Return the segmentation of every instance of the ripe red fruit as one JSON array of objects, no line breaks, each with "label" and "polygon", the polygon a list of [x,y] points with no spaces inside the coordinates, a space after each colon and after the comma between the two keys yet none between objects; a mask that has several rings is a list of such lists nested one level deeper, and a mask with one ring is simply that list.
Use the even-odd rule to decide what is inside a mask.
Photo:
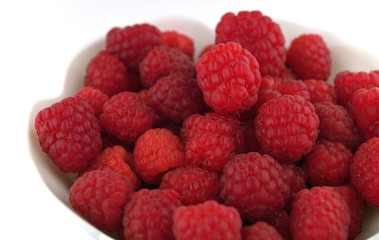
[{"label": "ripe red fruit", "polygon": [[252,225],[243,227],[242,232],[242,236],[243,240],[268,240],[266,239],[275,240],[283,240],[282,236],[281,236],[275,228],[271,226],[264,222],[257,222]]},{"label": "ripe red fruit", "polygon": [[337,102],[337,95],[334,86],[329,83],[322,80],[310,79],[308,79],[303,81],[306,86],[307,86],[310,97],[310,101],[314,104],[320,102],[329,101],[335,103]]},{"label": "ripe red fruit", "polygon": [[200,57],[196,64],[197,80],[200,89],[203,93],[205,102],[217,112],[222,114],[237,113],[247,110],[257,102],[257,93],[260,85],[261,79],[258,62],[253,55],[239,44],[233,42],[229,42],[225,44],[219,44],[211,48],[210,50]]},{"label": "ripe red fruit", "polygon": [[162,32],[162,45],[168,46],[174,48],[175,48],[186,54],[190,59],[193,59],[194,51],[194,43],[192,39],[188,36],[184,34],[174,31],[164,31],[166,32]]},{"label": "ripe red fruit", "polygon": [[109,100],[109,97],[98,89],[90,87],[84,87],[74,96],[79,96],[83,97],[83,101],[84,100],[90,105],[94,108],[96,117],[99,117],[103,110],[103,106],[106,101]]}]

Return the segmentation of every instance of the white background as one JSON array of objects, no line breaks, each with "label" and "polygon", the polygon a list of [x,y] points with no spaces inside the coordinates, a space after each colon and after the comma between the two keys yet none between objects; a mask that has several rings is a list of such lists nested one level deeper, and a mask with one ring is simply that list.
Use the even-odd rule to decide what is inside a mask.
[{"label": "white background", "polygon": [[[29,115],[33,106],[38,100],[56,97],[61,93],[66,72],[71,60],[78,51],[105,34],[112,26],[122,26],[144,22],[154,18],[168,16],[183,16],[193,18],[214,27],[224,13],[231,11],[236,13],[241,10],[259,10],[274,19],[280,19],[330,31],[353,45],[360,47],[379,57],[379,41],[378,32],[379,16],[375,1],[252,1],[207,1],[203,0],[179,1],[113,1],[85,0],[51,1],[36,0],[32,1],[1,1],[0,6],[0,102],[1,106],[0,121],[0,150],[0,190],[0,239],[93,239],[91,235],[82,228],[83,223],[52,195],[41,180],[29,154],[28,142]],[[99,235],[99,240],[104,237]]]}]

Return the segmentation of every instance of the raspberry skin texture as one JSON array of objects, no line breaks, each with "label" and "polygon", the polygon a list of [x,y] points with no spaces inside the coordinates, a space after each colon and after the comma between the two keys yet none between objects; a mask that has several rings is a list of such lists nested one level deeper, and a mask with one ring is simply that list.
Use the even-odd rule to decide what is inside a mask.
[{"label": "raspberry skin texture", "polygon": [[328,47],[324,41],[321,35],[315,34],[302,34],[291,41],[290,47],[287,52],[287,64],[292,70],[298,78],[303,79],[317,79],[326,81],[330,75],[331,69],[331,60],[330,51]]},{"label": "raspberry skin texture", "polygon": [[360,195],[367,203],[376,208],[379,208],[379,192],[376,190],[379,189],[379,183],[378,179],[379,169],[379,138],[374,137],[360,145],[358,149],[354,154],[352,163],[350,166],[350,181]]},{"label": "raspberry skin texture", "polygon": [[320,121],[319,134],[318,140],[328,140],[334,142],[339,142],[345,145],[350,151],[354,152],[361,143],[362,140],[354,121],[350,114],[346,109],[339,105],[334,104],[331,102],[322,102],[314,104],[315,109]]},{"label": "raspberry skin texture", "polygon": [[160,185],[160,189],[170,189],[174,190],[179,193],[180,197],[180,201],[185,205],[195,205],[210,200],[220,201],[220,191],[219,178],[216,173],[205,170],[198,167],[180,167],[168,172],[163,176],[162,181]]},{"label": "raspberry skin texture", "polygon": [[79,96],[83,97],[83,101],[84,100],[90,105],[94,108],[96,117],[99,117],[103,110],[103,106],[105,102],[109,100],[109,97],[98,89],[97,89],[90,87],[84,87],[74,96]]},{"label": "raspberry skin texture", "polygon": [[111,148],[110,147],[105,149],[96,156],[94,160],[84,172],[98,170],[106,170],[121,174],[129,179],[132,185],[134,190],[138,189],[139,185],[138,179],[134,173],[129,165],[132,160],[132,154],[127,152],[123,147],[119,146],[115,146]]},{"label": "raspberry skin texture", "polygon": [[204,104],[202,93],[198,87],[196,80],[185,76],[174,74],[173,74],[160,78],[149,90],[150,103],[159,115],[163,118],[172,120],[177,123],[181,123],[187,117],[193,114],[200,113],[205,107],[205,102]]},{"label": "raspberry skin texture", "polygon": [[358,194],[356,190],[352,186],[348,185],[344,185],[346,186],[335,187],[333,188],[346,202],[349,209],[350,221],[351,219],[349,226],[349,239],[354,239],[361,231],[362,233],[363,221],[363,215],[365,211],[366,207],[362,199]]},{"label": "raspberry skin texture", "polygon": [[356,72],[344,71],[340,72],[335,76],[334,83],[336,91],[338,98],[338,104],[343,106],[348,110],[350,110],[351,99],[355,91],[361,88],[370,89],[374,87],[379,87],[379,70],[373,70],[375,71],[366,72],[360,71],[362,72]]},{"label": "raspberry skin texture", "polygon": [[260,86],[261,78],[259,71],[259,64],[253,55],[239,44],[233,42],[229,42],[225,44],[221,43],[213,47],[206,53],[200,57],[196,64],[197,80],[200,89],[203,93],[205,102],[217,112],[221,114],[238,113],[248,109],[257,102],[257,93]]},{"label": "raspberry skin texture", "polygon": [[91,171],[84,173],[81,177],[77,179],[71,187],[69,193],[70,194],[69,199],[71,206],[82,216],[91,223],[101,230],[111,231],[116,231],[122,226],[122,211],[127,201],[129,195],[133,192],[131,183],[128,178],[119,174],[110,171],[100,170],[95,171]]},{"label": "raspberry skin texture", "polygon": [[306,155],[303,165],[304,170],[306,171],[309,178],[309,184],[312,186],[341,186],[349,181],[349,167],[352,160],[353,156],[352,152],[346,148],[343,144],[337,142],[333,142],[325,140],[319,142],[313,147],[311,152]]},{"label": "raspberry skin texture", "polygon": [[281,76],[285,69],[286,54],[285,51],[285,41],[284,36],[279,25],[269,17],[264,15],[259,11],[241,11],[236,14],[230,12],[223,15],[216,27],[216,44],[230,42],[235,42],[240,44],[255,56],[255,57],[259,63],[260,68],[259,69],[262,76],[270,75],[273,76]]},{"label": "raspberry skin texture", "polygon": [[186,54],[191,60],[193,59],[194,51],[194,44],[193,39],[186,35],[185,34],[174,31],[164,31],[166,32],[162,32],[162,45],[168,46],[174,48],[175,48]]},{"label": "raspberry skin texture", "polygon": [[187,240],[196,239],[200,240],[204,239],[234,240],[242,240],[241,236],[242,222],[237,210],[232,207],[228,207],[222,204],[217,203],[216,201],[211,200],[200,204],[195,205],[178,207],[175,211],[173,217],[173,227],[174,235],[176,240]]},{"label": "raspberry skin texture", "polygon": [[103,131],[118,138],[120,140],[132,144],[136,141],[138,137],[153,126],[155,115],[154,109],[150,106],[140,97],[136,93],[128,92],[122,92],[110,98],[103,106],[103,113],[100,115],[99,120],[100,125]]},{"label": "raspberry skin texture", "polygon": [[307,86],[310,97],[310,101],[314,104],[320,102],[329,101],[335,103],[337,102],[337,94],[335,89],[333,85],[322,80],[310,79],[308,79],[303,81],[306,86]]},{"label": "raspberry skin texture", "polygon": [[182,205],[179,200],[179,194],[172,190],[162,190],[156,189],[152,190],[142,189],[132,195],[129,201],[125,206],[123,219],[124,235],[125,239],[136,240],[174,240],[172,228],[173,222],[173,214],[176,208]]},{"label": "raspberry skin texture", "polygon": [[162,44],[162,38],[160,30],[156,27],[149,24],[144,23],[142,24],[138,24],[127,26],[123,28],[115,27],[108,31],[106,35],[106,49],[113,55],[119,58],[127,67],[132,73],[139,74],[139,63],[143,60],[150,50]]},{"label": "raspberry skin texture", "polygon": [[124,65],[119,59],[111,54],[107,51],[103,50],[98,53],[95,57],[91,59],[87,66],[86,71],[84,82],[84,86],[92,87],[97,89],[111,97],[112,96],[120,92],[130,90],[132,84],[128,76],[127,68]]},{"label": "raspberry skin texture", "polygon": [[360,89],[355,92],[352,98],[352,103],[350,109],[351,114],[355,121],[357,126],[361,131],[367,139],[374,137],[379,137],[379,87],[375,87],[368,90],[366,89]]},{"label": "raspberry skin texture", "polygon": [[350,218],[347,205],[345,201],[338,193],[334,191],[332,187],[322,186],[324,187],[314,187],[310,189],[304,189],[297,194],[290,215],[292,236],[294,240],[307,239],[313,240],[332,239],[348,239],[348,227],[350,222]]},{"label": "raspberry skin texture", "polygon": [[34,127],[36,130],[40,144],[43,150],[61,171],[69,173],[73,173],[85,169],[100,149],[102,145],[102,140],[99,126],[92,107],[80,98],[72,97],[68,97],[40,111],[35,118]]},{"label": "raspberry skin texture", "polygon": [[234,207],[238,210],[243,219],[252,222],[263,220],[270,217],[273,213],[284,208],[285,201],[289,196],[290,190],[288,185],[285,180],[282,166],[274,159],[268,155],[262,155],[255,152],[251,152],[246,154],[239,154],[226,164],[220,179],[221,191],[221,196],[225,203]]},{"label": "raspberry skin texture", "polygon": [[257,222],[252,225],[243,227],[242,232],[242,239],[245,240],[268,240],[266,239],[275,240],[283,240],[282,236],[281,236],[275,228],[264,222]]},{"label": "raspberry skin texture", "polygon": [[159,78],[172,74],[177,74],[186,76],[191,78],[195,76],[195,70],[194,65],[191,59],[185,54],[179,50],[166,46],[160,46],[155,48],[148,52],[148,53],[139,66],[140,75],[141,83],[144,88],[150,88],[157,82]]},{"label": "raspberry skin texture", "polygon": [[283,210],[284,211],[278,211],[271,215],[269,219],[265,220],[266,223],[273,227],[279,232],[283,239],[288,240],[292,240],[291,232],[290,227],[290,217],[287,212]]},{"label": "raspberry skin texture", "polygon": [[308,88],[304,82],[291,79],[279,78],[280,77],[264,76],[266,77],[262,77],[261,86],[261,88],[265,88],[270,89],[274,91],[278,91],[280,93],[284,95],[286,94],[291,95],[297,95],[303,97],[305,100],[310,101],[310,95],[308,91]]},{"label": "raspberry skin texture", "polygon": [[277,99],[273,99],[262,105],[255,120],[256,136],[264,152],[270,155],[279,161],[286,162],[296,162],[300,160],[302,156],[310,152],[318,137],[319,120],[313,105],[300,96],[284,95]]},{"label": "raspberry skin texture", "polygon": [[184,147],[179,138],[170,131],[166,129],[155,128],[147,131],[137,140],[133,153],[135,167],[142,179],[147,183],[159,185],[162,177],[164,173],[173,168],[184,166]]},{"label": "raspberry skin texture", "polygon": [[216,113],[208,113],[204,115],[196,114],[190,116],[184,120],[181,135],[184,135],[185,149],[185,157],[186,165],[191,166],[198,166],[207,170],[217,172],[221,171],[223,167],[232,157],[232,152],[234,152],[244,148],[244,138],[241,126],[237,118],[230,115],[223,115]]},{"label": "raspberry skin texture", "polygon": [[280,164],[283,168],[283,172],[285,180],[285,181],[288,185],[290,190],[290,194],[288,198],[286,200],[285,207],[283,207],[287,210],[290,210],[292,206],[293,201],[295,198],[297,193],[303,189],[307,188],[306,184],[308,180],[308,176],[306,172],[303,168],[298,167],[294,164],[292,163],[288,163],[290,164]]}]

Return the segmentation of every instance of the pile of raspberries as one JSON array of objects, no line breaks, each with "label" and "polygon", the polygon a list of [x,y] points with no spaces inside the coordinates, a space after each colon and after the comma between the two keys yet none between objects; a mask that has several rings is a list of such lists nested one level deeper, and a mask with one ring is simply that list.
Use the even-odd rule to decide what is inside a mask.
[{"label": "pile of raspberries", "polygon": [[331,55],[326,43],[319,34],[303,34],[293,39],[287,48],[281,27],[269,17],[256,10],[224,14],[215,28],[216,40],[203,49],[200,56],[194,56],[194,44],[192,38],[176,31],[162,31],[150,24],[141,24],[111,29],[106,35],[106,47],[88,62],[82,90],[40,111],[35,119],[35,127],[41,147],[62,172],[78,174],[69,191],[69,200],[73,209],[94,226],[116,238],[123,239],[183,240],[188,239],[318,239],[354,239],[362,230],[362,220],[366,204],[379,209],[379,71],[363,72],[341,71],[327,83],[331,70]]}]

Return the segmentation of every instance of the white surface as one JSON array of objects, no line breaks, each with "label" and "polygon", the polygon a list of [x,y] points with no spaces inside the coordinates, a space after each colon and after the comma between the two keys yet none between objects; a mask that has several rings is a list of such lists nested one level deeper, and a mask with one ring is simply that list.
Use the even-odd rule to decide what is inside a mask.
[{"label": "white surface", "polygon": [[[379,39],[376,28],[379,21],[375,1],[352,1],[341,5],[342,1],[222,1],[128,1],[73,1],[50,1],[36,0],[34,1],[0,1],[0,80],[2,84],[0,97],[1,113],[0,123],[1,131],[1,163],[2,172],[0,176],[1,191],[0,200],[0,239],[94,239],[106,239],[105,235],[98,235],[97,231],[86,227],[86,223],[73,213],[49,191],[39,175],[29,152],[29,119],[32,108],[37,101],[55,98],[61,94],[68,69],[73,58],[83,49],[101,37],[113,26],[123,26],[136,23],[146,22],[150,20],[167,16],[180,16],[193,18],[214,28],[224,12],[230,11],[237,12],[241,10],[259,10],[276,20],[280,19],[332,32],[337,36],[379,58]],[[364,53],[346,61],[363,62]],[[379,69],[379,61],[367,67]]]}]

